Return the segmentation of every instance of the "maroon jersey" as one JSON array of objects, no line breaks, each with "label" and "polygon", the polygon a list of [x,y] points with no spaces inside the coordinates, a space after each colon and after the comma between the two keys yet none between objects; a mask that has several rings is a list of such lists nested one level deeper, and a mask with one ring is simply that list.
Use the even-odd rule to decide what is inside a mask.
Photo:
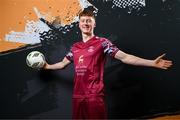
[{"label": "maroon jersey", "polygon": [[95,95],[104,95],[104,88],[103,77],[105,60],[106,54],[108,54],[113,57],[119,49],[115,46],[108,40],[105,38],[94,36],[94,37],[87,41],[88,42],[83,42],[83,41],[75,43],[72,47],[71,50],[66,56],[67,59],[74,62],[75,71],[74,84],[74,93],[73,97],[79,97]]}]

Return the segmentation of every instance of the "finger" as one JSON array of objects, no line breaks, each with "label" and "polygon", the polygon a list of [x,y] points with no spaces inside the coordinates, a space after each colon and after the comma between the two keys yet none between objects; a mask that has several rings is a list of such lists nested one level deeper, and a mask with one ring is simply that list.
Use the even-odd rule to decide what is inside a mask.
[{"label": "finger", "polygon": [[164,64],[163,67],[171,67],[173,65],[171,64]]},{"label": "finger", "polygon": [[157,58],[159,59],[163,58],[166,54],[165,52],[164,54],[163,54]]},{"label": "finger", "polygon": [[169,65],[173,65],[172,62],[164,62],[164,64]]},{"label": "finger", "polygon": [[170,61],[164,61],[165,64],[172,64],[172,62]]},{"label": "finger", "polygon": [[172,66],[172,61],[164,60],[163,59],[163,63],[166,64],[171,64]]},{"label": "finger", "polygon": [[161,67],[161,69],[167,70],[169,68],[165,67]]},{"label": "finger", "polygon": [[164,60],[165,62],[172,63],[172,61],[168,60]]},{"label": "finger", "polygon": [[172,66],[170,65],[164,65],[163,67],[164,67],[168,68]]}]

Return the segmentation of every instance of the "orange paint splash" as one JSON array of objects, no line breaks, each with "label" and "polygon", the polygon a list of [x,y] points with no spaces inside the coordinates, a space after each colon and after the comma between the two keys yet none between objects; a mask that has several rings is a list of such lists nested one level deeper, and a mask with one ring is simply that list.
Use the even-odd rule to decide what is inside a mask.
[{"label": "orange paint splash", "polygon": [[13,42],[9,42],[4,40],[5,35],[9,33],[11,31],[21,32],[24,31],[25,25],[27,20],[38,20],[38,19],[34,11],[33,12],[33,7],[35,7],[43,14],[48,14],[47,19],[51,21],[52,20],[54,20],[52,18],[59,16],[60,20],[63,24],[70,24],[73,20],[74,17],[78,15],[79,11],[83,8],[81,8],[78,0],[0,0],[0,21],[1,19],[0,26],[0,52],[5,51],[12,49],[14,49],[25,45],[25,44]]}]

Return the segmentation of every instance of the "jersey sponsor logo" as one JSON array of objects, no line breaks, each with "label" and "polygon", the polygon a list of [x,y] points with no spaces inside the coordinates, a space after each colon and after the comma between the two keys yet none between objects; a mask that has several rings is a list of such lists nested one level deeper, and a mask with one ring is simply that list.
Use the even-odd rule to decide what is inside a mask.
[{"label": "jersey sponsor logo", "polygon": [[75,71],[77,76],[84,76],[86,74],[87,70],[87,66],[83,65],[79,65],[75,67]]},{"label": "jersey sponsor logo", "polygon": [[81,55],[78,60],[79,64],[82,64],[84,60],[83,56],[84,57],[85,56]]},{"label": "jersey sponsor logo", "polygon": [[93,52],[94,50],[94,46],[90,46],[88,49],[88,52]]}]

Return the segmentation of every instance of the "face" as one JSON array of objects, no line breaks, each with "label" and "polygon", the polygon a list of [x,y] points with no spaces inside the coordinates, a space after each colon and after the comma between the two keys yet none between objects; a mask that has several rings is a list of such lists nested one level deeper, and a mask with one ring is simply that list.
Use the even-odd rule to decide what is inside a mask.
[{"label": "face", "polygon": [[79,27],[80,29],[83,34],[93,34],[95,26],[95,19],[93,17],[87,16],[81,16],[80,19],[79,23]]}]

